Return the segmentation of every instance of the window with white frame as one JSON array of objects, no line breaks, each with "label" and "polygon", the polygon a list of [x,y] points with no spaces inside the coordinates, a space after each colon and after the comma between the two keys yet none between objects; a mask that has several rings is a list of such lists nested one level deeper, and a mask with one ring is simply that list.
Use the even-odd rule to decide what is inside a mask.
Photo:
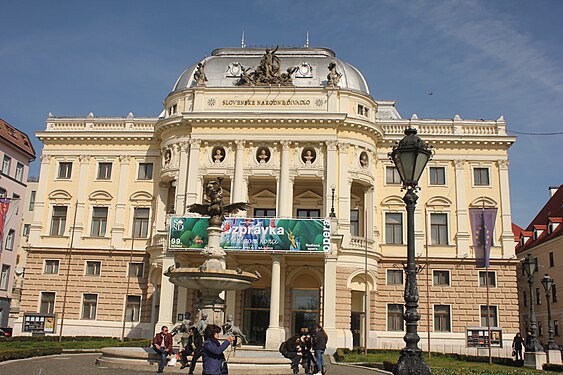
[{"label": "window with white frame", "polygon": [[101,272],[101,261],[87,261],[86,263],[86,267],[85,274],[91,276],[100,276]]},{"label": "window with white frame", "polygon": [[276,217],[276,209],[274,208],[254,208],[254,217],[257,218],[272,218]]},{"label": "window with white frame", "polygon": [[141,180],[151,180],[153,176],[153,163],[139,163],[138,179]]},{"label": "window with white frame", "polygon": [[6,236],[5,247],[5,249],[9,251],[13,250],[14,246],[15,236],[15,230],[11,228]]},{"label": "window with white frame", "polygon": [[388,315],[387,320],[388,320],[387,329],[389,331],[404,331],[403,320],[403,316],[404,304],[387,304],[388,312],[387,310]]},{"label": "window with white frame", "polygon": [[446,270],[433,270],[433,285],[436,286],[449,286],[450,284],[450,272]]},{"label": "window with white frame", "polygon": [[0,290],[8,290],[10,271],[10,265],[3,264],[2,267],[0,277]]},{"label": "window with white frame", "polygon": [[138,322],[140,319],[141,297],[139,296],[127,295],[126,307],[125,316],[126,316],[125,320],[129,322]]},{"label": "window with white frame", "polygon": [[403,270],[387,270],[387,285],[402,285],[403,283]]},{"label": "window with white frame", "polygon": [[488,325],[489,318],[491,323],[490,326],[493,327],[498,327],[497,310],[497,306],[488,306],[490,307],[489,312],[489,314],[487,314],[487,306],[483,304],[480,308],[481,314],[481,326],[483,327],[487,327]]},{"label": "window with white frame", "polygon": [[30,232],[30,229],[31,225],[29,224],[24,224],[22,234],[24,237],[28,237]]},{"label": "window with white frame", "polygon": [[353,236],[360,236],[359,211],[360,210],[354,209],[350,211],[350,234]]},{"label": "window with white frame", "polygon": [[98,164],[98,170],[97,179],[100,180],[111,180],[112,164],[111,162],[102,162]]},{"label": "window with white frame", "polygon": [[144,263],[140,262],[131,262],[133,263],[129,263],[129,276],[132,277],[142,278],[144,274]]},{"label": "window with white frame", "polygon": [[385,216],[386,244],[403,244],[403,232],[402,213],[386,213]]},{"label": "window with white frame", "polygon": [[448,233],[447,218],[447,214],[441,213],[430,213],[431,229],[431,241],[432,245],[448,245]]},{"label": "window with white frame", "polygon": [[318,209],[297,209],[296,213],[298,218],[320,218],[320,210]]},{"label": "window with white frame", "polygon": [[6,175],[9,175],[11,163],[12,158],[4,154],[2,168],[2,173]]},{"label": "window with white frame", "polygon": [[434,305],[434,331],[439,332],[451,332],[451,316],[450,310],[451,310],[449,305]]},{"label": "window with white frame", "polygon": [[474,181],[474,185],[477,186],[489,186],[490,184],[489,172],[489,168],[476,167],[473,169]]},{"label": "window with white frame", "polygon": [[136,238],[146,238],[148,235],[149,220],[150,210],[149,208],[134,208],[133,227],[133,236]]},{"label": "window with white frame", "polygon": [[87,293],[83,294],[82,312],[81,319],[89,320],[93,320],[96,318],[97,302],[98,295],[96,294],[85,294]]},{"label": "window with white frame", "polygon": [[53,314],[54,312],[55,296],[55,292],[41,292],[40,299],[40,306],[39,311],[40,313],[49,314]]},{"label": "window with white frame", "polygon": [[24,167],[23,164],[18,162],[16,165],[15,179],[18,181],[22,182],[23,178],[23,171]]},{"label": "window with white frame", "polygon": [[52,213],[51,224],[50,235],[55,236],[60,236],[64,235],[66,224],[67,206],[54,206]]},{"label": "window with white frame", "polygon": [[91,237],[104,237],[106,234],[107,223],[108,207],[93,207],[92,215],[91,232]]},{"label": "window with white frame", "polygon": [[445,167],[430,167],[429,169],[430,181],[430,185],[445,185]]},{"label": "window with white frame", "polygon": [[58,177],[60,179],[69,179],[71,178],[72,170],[72,162],[60,162],[59,164]]},{"label": "window with white frame", "polygon": [[[488,282],[488,287],[496,287],[496,271],[479,271],[479,286],[482,287],[486,287],[487,283]],[[488,280],[487,282],[487,273],[488,275]]]},{"label": "window with white frame", "polygon": [[44,265],[44,274],[58,274],[59,266],[59,260],[46,259]]},{"label": "window with white frame", "polygon": [[33,190],[31,191],[30,192],[29,207],[29,211],[34,211],[34,207],[36,198],[36,192],[37,191]]},{"label": "window with white frame", "polygon": [[392,166],[386,166],[386,183],[389,184],[400,184],[401,182],[400,175],[396,167]]}]

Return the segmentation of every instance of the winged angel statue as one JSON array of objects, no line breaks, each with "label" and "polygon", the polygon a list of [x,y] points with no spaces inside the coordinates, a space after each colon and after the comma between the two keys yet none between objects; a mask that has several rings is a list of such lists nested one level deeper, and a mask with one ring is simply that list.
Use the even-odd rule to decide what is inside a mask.
[{"label": "winged angel statue", "polygon": [[209,223],[210,226],[220,226],[225,217],[225,214],[235,214],[241,211],[244,211],[251,207],[247,202],[240,202],[224,205],[223,202],[223,191],[221,185],[223,178],[221,177],[217,177],[217,181],[211,181],[206,184],[206,197],[205,201],[208,203],[200,204],[196,203],[192,204],[187,207],[188,212],[192,212],[197,213],[203,216],[210,216]]}]

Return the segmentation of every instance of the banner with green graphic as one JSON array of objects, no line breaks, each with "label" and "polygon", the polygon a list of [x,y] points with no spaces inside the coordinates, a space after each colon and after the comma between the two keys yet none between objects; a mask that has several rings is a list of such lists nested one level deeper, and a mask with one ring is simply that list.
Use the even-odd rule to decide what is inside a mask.
[{"label": "banner with green graphic", "polygon": [[[224,250],[246,250],[251,251],[326,252],[330,251],[330,220],[322,219],[288,219],[266,218],[226,218],[222,225],[220,245]],[[171,217],[169,248],[174,249],[201,249],[207,246],[208,240],[208,235],[206,230],[208,226],[208,218]]]}]

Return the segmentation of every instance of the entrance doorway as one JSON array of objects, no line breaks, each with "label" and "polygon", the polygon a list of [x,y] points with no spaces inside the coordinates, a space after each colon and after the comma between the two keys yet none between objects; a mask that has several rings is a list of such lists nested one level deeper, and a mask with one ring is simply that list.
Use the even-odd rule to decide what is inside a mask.
[{"label": "entrance doorway", "polygon": [[266,338],[266,331],[269,325],[270,303],[270,289],[266,288],[251,288],[244,291],[243,316],[243,331],[251,345],[264,345]]}]

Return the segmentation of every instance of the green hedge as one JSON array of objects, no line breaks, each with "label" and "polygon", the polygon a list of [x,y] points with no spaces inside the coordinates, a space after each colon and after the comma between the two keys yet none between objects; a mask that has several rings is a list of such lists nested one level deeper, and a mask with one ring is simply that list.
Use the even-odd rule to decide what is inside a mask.
[{"label": "green hedge", "polygon": [[25,349],[17,349],[0,352],[0,362],[10,360],[20,359],[32,357],[49,355],[60,354],[62,353],[62,348],[58,347],[53,347],[49,348],[45,348]]},{"label": "green hedge", "polygon": [[[59,336],[47,336],[39,335],[37,336],[24,336],[0,337],[0,343],[7,342],[27,342],[31,341],[35,342],[39,341],[58,342],[59,340]],[[90,341],[111,339],[120,340],[116,337],[86,336],[63,336],[61,341]],[[124,342],[143,340],[138,338],[124,338]]]},{"label": "green hedge", "polygon": [[553,364],[552,364],[547,363],[543,365],[543,370],[548,371],[554,371],[558,372],[563,373],[563,365]]},{"label": "green hedge", "polygon": [[464,368],[432,368],[432,375],[459,375],[461,374],[466,375],[522,375],[522,371],[517,369],[486,369]]}]

